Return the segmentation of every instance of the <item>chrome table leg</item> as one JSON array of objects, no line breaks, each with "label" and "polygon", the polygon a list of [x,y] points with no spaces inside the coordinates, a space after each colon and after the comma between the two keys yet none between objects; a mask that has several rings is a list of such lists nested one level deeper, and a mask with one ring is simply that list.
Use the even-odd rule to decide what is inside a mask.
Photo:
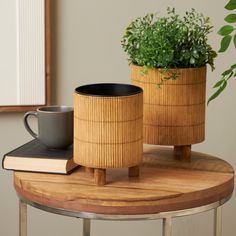
[{"label": "chrome table leg", "polygon": [[172,232],[172,221],[171,217],[167,217],[169,218],[164,218],[163,221],[163,236],[171,236]]},{"label": "chrome table leg", "polygon": [[222,236],[222,206],[220,206],[218,207],[214,210],[214,236]]},{"label": "chrome table leg", "polygon": [[25,203],[21,200],[19,200],[19,236],[27,236],[27,204]]},{"label": "chrome table leg", "polygon": [[90,222],[91,224],[90,220],[91,219],[83,219],[83,236],[90,236]]}]

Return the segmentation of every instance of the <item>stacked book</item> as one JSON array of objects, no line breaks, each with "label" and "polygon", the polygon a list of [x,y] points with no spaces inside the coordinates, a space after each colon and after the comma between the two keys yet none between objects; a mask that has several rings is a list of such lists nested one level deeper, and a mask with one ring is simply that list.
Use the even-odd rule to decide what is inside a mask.
[{"label": "stacked book", "polygon": [[48,149],[47,147],[40,143],[40,141],[35,139],[23,145],[4,155],[4,157],[2,161],[2,165],[3,169],[19,171],[43,172],[66,174],[70,173],[73,169],[77,167],[73,160],[73,148],[72,146],[67,149]]}]

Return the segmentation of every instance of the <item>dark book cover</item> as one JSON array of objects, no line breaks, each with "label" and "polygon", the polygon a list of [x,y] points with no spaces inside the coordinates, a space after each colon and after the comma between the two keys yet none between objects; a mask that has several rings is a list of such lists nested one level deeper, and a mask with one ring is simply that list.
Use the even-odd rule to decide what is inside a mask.
[{"label": "dark book cover", "polygon": [[[54,165],[60,163],[61,168],[65,168],[65,174],[70,171],[77,166],[73,161],[73,147],[71,146],[66,149],[49,149],[38,140],[34,139],[11,151],[4,155],[2,162],[2,168],[4,169],[13,170],[17,168],[11,168],[11,165],[5,166],[6,159],[11,160],[9,159],[15,160],[15,163],[19,163],[19,169],[16,170],[29,171],[48,172],[48,167],[50,166],[52,172],[55,172]],[[28,167],[20,163],[24,163],[23,159],[27,159],[28,163],[32,163],[35,167],[33,165],[33,170],[29,170]],[[37,169],[37,163],[45,164],[47,171],[43,169],[42,165]],[[57,173],[64,173],[60,171]]]}]

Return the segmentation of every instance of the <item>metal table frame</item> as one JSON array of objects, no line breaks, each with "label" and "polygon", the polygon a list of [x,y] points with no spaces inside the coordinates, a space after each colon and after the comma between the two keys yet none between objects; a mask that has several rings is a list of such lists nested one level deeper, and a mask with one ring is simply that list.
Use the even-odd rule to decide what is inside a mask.
[{"label": "metal table frame", "polygon": [[164,212],[153,214],[131,215],[114,215],[100,214],[84,212],[79,212],[69,211],[62,209],[54,208],[39,204],[40,203],[33,202],[19,195],[18,194],[19,200],[19,236],[27,236],[27,205],[37,208],[44,211],[56,214],[73,217],[79,218],[83,219],[83,236],[90,236],[91,220],[110,220],[125,221],[146,220],[150,220],[163,219],[163,231],[162,236],[172,236],[172,218],[190,215],[201,213],[207,211],[214,209],[214,236],[222,236],[222,205],[229,200],[231,196],[228,197],[210,204],[194,208],[175,211]]}]

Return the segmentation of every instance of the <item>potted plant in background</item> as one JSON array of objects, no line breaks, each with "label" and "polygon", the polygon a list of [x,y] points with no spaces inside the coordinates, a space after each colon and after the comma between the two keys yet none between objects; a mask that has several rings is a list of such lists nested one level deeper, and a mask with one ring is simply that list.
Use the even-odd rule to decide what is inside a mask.
[{"label": "potted plant in background", "polygon": [[[227,25],[222,26],[218,32],[219,35],[223,37],[221,40],[221,44],[220,46],[219,53],[223,53],[228,49],[231,42],[235,43],[234,44],[235,49],[236,47],[236,37],[235,28],[234,24],[236,23],[236,13],[232,13],[228,15],[223,19],[227,22]],[[222,76],[220,80],[215,84],[213,88],[217,90],[212,95],[208,100],[208,103],[217,97],[223,92],[229,82],[227,81],[233,77],[236,77],[236,64],[232,64],[231,66],[224,71],[221,75]],[[236,0],[231,0],[226,4],[225,9],[231,11],[236,9]]]},{"label": "potted plant in background", "polygon": [[136,19],[127,27],[122,39],[122,45],[124,50],[127,54],[131,69],[132,83],[141,87],[144,91],[144,143],[175,146],[175,150],[183,154],[182,157],[189,160],[191,149],[191,144],[198,143],[204,141],[205,135],[205,109],[206,67],[208,63],[214,70],[214,59],[217,54],[208,43],[208,35],[211,31],[212,27],[209,23],[209,18],[204,16],[193,9],[187,13],[182,17],[175,13],[175,9],[167,8],[167,16],[161,17],[151,14]]}]

